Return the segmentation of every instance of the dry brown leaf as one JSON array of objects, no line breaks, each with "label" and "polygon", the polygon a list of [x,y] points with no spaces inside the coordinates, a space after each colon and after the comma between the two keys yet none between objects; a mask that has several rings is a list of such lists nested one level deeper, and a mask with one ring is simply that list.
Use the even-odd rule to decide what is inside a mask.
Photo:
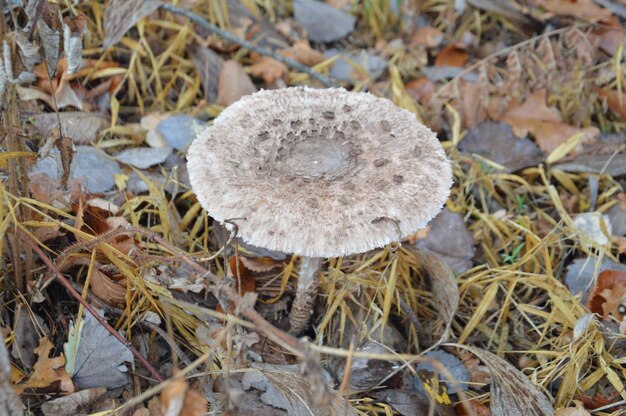
[{"label": "dry brown leaf", "polygon": [[468,53],[463,49],[457,46],[458,45],[451,44],[442,49],[436,58],[434,65],[437,66],[442,66],[463,67],[469,58]]},{"label": "dry brown leaf", "polygon": [[467,128],[475,127],[487,117],[487,113],[484,105],[482,105],[482,98],[486,95],[486,90],[482,84],[469,82],[464,80],[459,80],[459,93],[454,107],[459,111],[462,121]]},{"label": "dry brown leaf", "polygon": [[428,103],[436,91],[436,87],[435,83],[428,78],[422,77],[409,82],[405,85],[405,89],[408,94],[414,99],[420,103],[424,105]]},{"label": "dry brown leaf", "polygon": [[[596,89],[596,93],[601,97],[605,99],[609,108],[615,113],[619,115],[623,120],[626,120],[626,94],[622,92],[621,94],[617,91],[606,88]],[[622,33],[622,40],[624,35]]]},{"label": "dry brown leaf", "polygon": [[603,50],[610,55],[614,56],[620,46],[623,42],[626,34],[623,28],[619,26],[613,26],[609,27],[601,27],[597,29],[594,33],[598,40],[598,47]]},{"label": "dry brown leaf", "polygon": [[42,173],[30,175],[29,187],[32,197],[36,200],[54,207],[64,209],[72,205],[77,203],[80,195],[81,189],[80,181],[75,179],[70,180],[69,184],[70,190],[69,192],[62,187],[58,179],[50,177]]},{"label": "dry brown leaf", "polygon": [[604,319],[611,315],[615,317],[618,321],[622,321],[626,315],[624,312],[626,305],[623,298],[626,293],[626,272],[615,270],[605,270],[599,274],[596,283],[589,296],[586,305],[591,312],[600,314]]},{"label": "dry brown leaf", "polygon": [[607,22],[611,16],[611,12],[607,9],[597,6],[593,0],[542,0],[538,2],[544,9],[554,14],[575,17],[590,23]]},{"label": "dry brown leaf", "polygon": [[22,393],[25,389],[32,388],[47,388],[52,387],[54,391],[69,393],[74,392],[75,388],[73,383],[65,369],[65,359],[63,353],[56,357],[48,357],[53,347],[52,343],[47,337],[42,337],[35,352],[39,357],[33,368],[34,370],[26,382],[20,384],[15,388]]},{"label": "dry brown leaf", "polygon": [[186,381],[182,377],[168,385],[161,393],[161,411],[163,415],[182,416],[202,416],[207,412],[208,406],[208,402],[202,394],[195,390],[190,388]]},{"label": "dry brown leaf", "polygon": [[243,96],[256,92],[256,88],[248,75],[237,61],[229,60],[223,64],[218,77],[217,94],[216,103],[225,107],[240,99]]},{"label": "dry brown leaf", "polygon": [[245,265],[245,267],[253,272],[258,273],[267,272],[284,266],[284,263],[271,258],[265,257],[254,258],[241,256],[240,258],[241,262]]},{"label": "dry brown leaf", "polygon": [[[75,227],[84,232],[94,235],[101,235],[121,227],[129,226],[130,224],[125,218],[112,216],[111,211],[89,203],[81,201],[73,207],[76,214]],[[132,237],[124,235],[108,241],[111,246],[123,253],[127,254],[134,249],[138,249]],[[77,240],[84,241],[80,234],[76,234]]]},{"label": "dry brown leaf", "polygon": [[579,133],[585,133],[586,139],[582,142],[587,142],[596,138],[599,134],[599,130],[595,127],[583,128],[579,128],[563,123],[560,112],[556,108],[547,106],[546,101],[546,89],[536,91],[525,100],[521,105],[511,105],[498,119],[510,125],[515,135],[519,137],[525,137],[529,132],[533,135],[539,147],[546,153],[550,153],[569,138]]},{"label": "dry brown leaf", "polygon": [[120,282],[116,282],[99,269],[94,269],[90,281],[90,287],[93,294],[103,301],[115,306],[122,306],[126,304],[126,296],[127,290],[125,286],[125,280]]},{"label": "dry brown leaf", "polygon": [[294,42],[291,48],[283,50],[280,53],[284,56],[292,59],[304,65],[311,66],[317,65],[325,60],[324,55],[320,52],[311,48],[309,42],[304,39]]},{"label": "dry brown leaf", "polygon": [[270,57],[265,56],[249,67],[250,73],[256,77],[262,78],[266,84],[273,84],[278,78],[285,79],[289,68],[283,63],[276,60]]},{"label": "dry brown leaf", "polygon": [[440,45],[444,38],[444,34],[439,30],[433,27],[429,26],[425,26],[416,29],[413,34],[411,38],[411,44],[416,45],[428,47],[436,47]]},{"label": "dry brown leaf", "polygon": [[457,416],[491,416],[492,414],[488,407],[475,400],[469,400],[471,401],[457,403],[454,407]]},{"label": "dry brown leaf", "polygon": [[[229,260],[229,265],[228,276],[233,278],[235,282],[235,290],[237,290],[240,295],[244,295],[246,293],[252,293],[256,292],[256,280],[251,269],[247,268],[241,258],[239,258],[232,256]],[[216,309],[219,312],[224,312],[220,304]]]},{"label": "dry brown leaf", "polygon": [[555,108],[546,106],[546,89],[536,90],[532,95],[529,95],[521,105],[512,105],[500,116],[499,120],[509,124],[512,126],[514,134],[519,137],[524,137],[528,134],[530,129],[525,126],[525,121],[530,120],[535,120],[543,122],[553,122],[560,123],[562,120],[560,112]]}]

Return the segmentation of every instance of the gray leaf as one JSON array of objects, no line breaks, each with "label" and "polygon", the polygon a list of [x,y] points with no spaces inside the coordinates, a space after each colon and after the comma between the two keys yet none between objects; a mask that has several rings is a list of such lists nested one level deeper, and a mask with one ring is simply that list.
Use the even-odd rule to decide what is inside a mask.
[{"label": "gray leaf", "polygon": [[158,148],[150,148],[145,147],[141,148],[134,148],[125,150],[116,155],[116,158],[119,162],[130,165],[140,169],[146,169],[154,165],[163,163],[172,152],[172,148],[168,147]]},{"label": "gray leaf", "polygon": [[[130,350],[111,335],[90,313],[86,312],[83,320],[83,324],[77,336],[79,339],[76,351],[73,370],[70,374],[75,385],[81,389],[100,387],[105,387],[111,389],[126,385],[130,382],[129,375],[119,369],[125,369],[124,362],[134,363],[134,358]],[[70,341],[63,346],[69,363],[74,345]]]},{"label": "gray leaf", "polygon": [[310,0],[293,0],[294,16],[296,20],[307,32],[311,40],[315,42],[331,42],[342,38],[354,30],[356,20],[354,16],[321,2]]}]

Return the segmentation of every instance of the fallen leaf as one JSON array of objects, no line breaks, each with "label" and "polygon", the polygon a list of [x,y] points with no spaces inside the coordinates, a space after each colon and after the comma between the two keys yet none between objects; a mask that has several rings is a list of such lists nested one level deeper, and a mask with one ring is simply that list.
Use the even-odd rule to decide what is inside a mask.
[{"label": "fallen leaf", "polygon": [[110,334],[89,312],[85,312],[81,323],[78,327],[71,323],[68,342],[63,345],[67,358],[66,368],[76,386],[81,389],[103,387],[110,389],[121,387],[128,384],[130,380],[127,373],[125,362],[134,363],[134,357],[128,348]]},{"label": "fallen leaf", "polygon": [[587,22],[591,23],[606,22],[610,19],[611,15],[610,11],[595,4],[593,0],[541,0],[540,3],[545,10],[557,15],[572,16]]},{"label": "fallen leaf", "polygon": [[588,299],[586,305],[591,312],[599,314],[605,319],[611,316],[615,317],[618,321],[622,321],[626,315],[626,302],[623,298],[626,293],[626,271],[612,270],[604,270],[599,275],[596,283]]},{"label": "fallen leaf", "polygon": [[594,284],[596,276],[600,273],[606,270],[616,270],[626,272],[626,266],[608,259],[605,257],[598,265],[598,260],[594,257],[589,257],[585,258],[580,258],[576,259],[568,266],[565,278],[565,282],[569,290],[575,295],[582,293],[582,302],[586,304],[590,292]]},{"label": "fallen leaf", "polygon": [[423,396],[412,390],[386,389],[380,390],[372,390],[368,395],[389,405],[402,416],[427,415],[429,411],[430,397]]},{"label": "fallen leaf", "polygon": [[26,381],[16,386],[16,389],[20,392],[30,388],[36,389],[41,388],[50,388],[55,384],[53,391],[72,393],[75,389],[71,379],[64,367],[66,362],[63,353],[56,357],[49,357],[50,352],[54,347],[51,341],[46,337],[42,337],[39,341],[39,345],[34,351],[38,355],[38,359],[33,368],[34,371]]},{"label": "fallen leaf", "polygon": [[[235,282],[235,289],[241,297],[246,293],[252,293],[256,292],[256,280],[251,269],[247,268],[242,260],[232,255],[229,259],[229,263],[228,276],[233,278]],[[224,312],[220,304],[216,309],[219,312]]]},{"label": "fallen leaf", "polygon": [[[605,99],[609,109],[619,116],[622,120],[626,120],[626,94],[623,92],[621,93],[618,91],[606,88],[601,88],[596,90],[596,93],[601,97]],[[622,34],[622,39],[624,38],[624,34]]]},{"label": "fallen leaf", "polygon": [[333,63],[329,75],[333,78],[348,82],[369,78],[374,80],[380,77],[383,73],[388,64],[387,60],[370,53],[366,50],[345,51],[336,49],[329,49],[324,52],[324,57],[327,59],[340,55]]},{"label": "fallen leaf", "polygon": [[279,52],[284,56],[290,58],[302,64],[309,66],[313,66],[319,64],[325,60],[324,55],[320,52],[311,48],[309,42],[304,39],[294,42],[290,49],[285,49]]},{"label": "fallen leaf", "polygon": [[473,237],[471,233],[469,232],[461,214],[452,212],[445,207],[438,215],[429,222],[429,232],[415,243],[417,247],[422,249],[426,249],[437,253],[442,259],[454,272],[459,274],[464,272],[472,267],[472,261],[475,251]]},{"label": "fallen leaf", "polygon": [[454,406],[457,416],[491,416],[492,414],[488,407],[475,400],[471,400],[458,403]]},{"label": "fallen leaf", "polygon": [[[49,331],[43,320],[25,305],[19,303],[14,318],[14,326],[13,331],[15,338],[12,348],[12,356],[19,359],[26,369],[31,369],[36,362],[35,350],[39,344],[41,338],[47,335]],[[38,328],[43,329],[44,333],[39,333]],[[33,321],[36,320],[36,326]]]},{"label": "fallen leaf", "polygon": [[182,416],[200,416],[205,415],[208,409],[208,402],[204,396],[196,390],[189,387],[188,383],[183,378],[179,378],[168,385],[161,393],[161,411],[163,415]]},{"label": "fallen leaf", "polygon": [[[424,371],[428,374],[434,374],[439,384],[446,386],[446,392],[453,394],[467,390],[470,379],[470,373],[459,359],[454,355],[441,350],[434,350],[423,355],[424,357],[435,361],[447,371],[442,371],[439,366],[435,366],[430,362],[421,362],[417,364],[415,369],[418,374]],[[425,381],[418,375],[413,377],[413,383],[416,389],[421,392],[427,394],[424,385]]]},{"label": "fallen leaf", "polygon": [[257,78],[263,78],[264,82],[269,85],[274,83],[278,79],[285,79],[288,72],[288,68],[285,64],[270,57],[265,56],[249,67],[250,73]]},{"label": "fallen leaf", "polygon": [[[86,187],[88,193],[101,193],[107,191],[115,186],[115,175],[123,173],[118,163],[108,157],[101,151],[93,147],[81,145],[76,147],[70,171],[72,172],[71,177],[82,181]],[[31,174],[42,173],[51,178],[57,178],[60,165],[59,158],[59,151],[53,148],[49,155],[38,160],[31,170]]]},{"label": "fallen leaf", "polygon": [[573,161],[555,164],[558,169],[568,172],[578,172],[601,173],[616,177],[626,174],[626,155],[620,154],[615,155],[611,154],[607,155],[587,156],[577,156]]},{"label": "fallen leaf", "polygon": [[518,9],[519,7],[516,3],[507,1],[491,0],[467,0],[467,3],[474,7],[500,15],[512,20],[512,21],[530,26],[532,26],[535,21],[524,14]]},{"label": "fallen leaf", "polygon": [[559,123],[562,121],[561,115],[557,108],[546,106],[546,89],[536,91],[525,99],[521,105],[512,105],[500,116],[500,120],[511,125],[516,136],[520,137],[524,137],[529,134],[530,129],[527,125],[527,121],[537,121],[543,123],[550,123],[548,122]]},{"label": "fallen leaf", "polygon": [[459,86],[459,92],[454,106],[459,112],[464,125],[468,128],[474,127],[484,120],[488,116],[485,107],[482,103],[482,99],[486,92],[483,84],[471,82],[462,79],[458,82]]},{"label": "fallen leaf", "polygon": [[67,69],[67,73],[70,74],[76,73],[80,68],[82,60],[82,55],[83,49],[82,45],[83,39],[83,34],[87,32],[87,18],[83,13],[78,15],[65,17],[63,27],[63,48],[68,62]]},{"label": "fallen leaf", "polygon": [[428,78],[424,77],[420,77],[406,84],[405,87],[406,92],[414,99],[421,104],[425,105],[429,103],[436,90],[436,86],[434,82]]},{"label": "fallen leaf", "polygon": [[430,48],[439,46],[444,38],[444,34],[439,30],[433,27],[429,26],[425,26],[416,29],[413,33],[411,40],[411,44],[416,45],[428,47]]},{"label": "fallen leaf", "polygon": [[44,402],[41,406],[41,410],[44,416],[72,416],[82,414],[86,408],[96,400],[103,396],[108,390],[103,387],[101,388],[96,388],[83,390],[68,395]]},{"label": "fallen leaf", "polygon": [[439,255],[434,252],[427,250],[422,250],[409,247],[409,250],[417,257],[417,263],[427,275],[429,279],[435,307],[441,318],[445,324],[445,326],[438,340],[433,345],[441,344],[447,341],[450,334],[453,319],[459,303],[460,297],[457,283],[452,270]]},{"label": "fallen leaf", "polygon": [[170,147],[149,148],[145,147],[140,147],[138,148],[133,148],[124,150],[116,155],[115,157],[118,162],[133,166],[139,169],[147,169],[152,166],[164,163],[167,158],[172,152],[172,148]]},{"label": "fallen leaf", "polygon": [[531,166],[535,166],[544,160],[545,156],[535,143],[525,137],[519,138],[514,136],[509,124],[490,121],[484,121],[478,125],[469,129],[465,136],[458,145],[459,150],[472,154],[477,154],[498,164],[505,167],[508,172],[516,171]]},{"label": "fallen leaf", "polygon": [[153,147],[165,147],[169,146],[177,150],[184,150],[192,140],[202,131],[208,126],[201,120],[186,114],[175,114],[177,113],[162,117],[158,122],[155,127],[152,128],[158,136],[164,140],[162,144],[155,146],[154,143],[147,142]]},{"label": "fallen leaf", "polygon": [[81,182],[77,180],[71,180],[69,183],[70,192],[62,186],[56,177],[50,177],[43,173],[35,173],[29,174],[29,187],[32,197],[38,201],[52,206],[56,208],[65,209],[78,202],[78,199],[81,193]]},{"label": "fallen leaf", "polygon": [[608,214],[613,230],[612,234],[615,236],[626,236],[626,194],[622,193],[618,193],[616,197],[618,203],[609,210]]},{"label": "fallen leaf", "polygon": [[221,56],[209,48],[199,45],[195,45],[190,51],[193,63],[201,79],[203,88],[203,97],[210,103],[216,101],[217,96],[218,76],[225,61]]},{"label": "fallen leaf", "polygon": [[110,119],[107,115],[91,112],[65,112],[55,113],[42,113],[32,115],[29,120],[41,133],[45,137],[49,137],[53,129],[59,127],[59,118],[60,118],[63,132],[66,136],[71,137],[75,144],[83,144],[96,141],[98,137],[99,132],[110,126]]},{"label": "fallen leaf", "polygon": [[256,88],[243,68],[237,61],[229,60],[223,64],[218,77],[217,96],[216,103],[226,107],[238,100],[243,96],[256,92]]},{"label": "fallen leaf", "polygon": [[308,0],[294,0],[292,4],[293,8],[294,18],[307,32],[311,40],[315,42],[331,42],[341,39],[354,30],[356,18],[348,13],[330,6],[321,2]]},{"label": "fallen leaf", "polygon": [[105,302],[111,305],[121,307],[126,304],[126,300],[127,290],[125,286],[125,280],[120,283],[113,280],[107,275],[99,269],[94,269],[91,276],[90,283],[90,288],[94,295]]},{"label": "fallen leaf", "polygon": [[105,10],[104,25],[105,37],[103,43],[103,48],[106,49],[115,44],[122,39],[128,30],[139,22],[140,20],[154,12],[163,2],[159,0],[111,0]]},{"label": "fallen leaf", "polygon": [[434,63],[435,66],[462,67],[463,67],[469,58],[468,53],[463,49],[457,46],[458,45],[451,44],[442,49],[437,56]]},{"label": "fallen leaf", "polygon": [[515,136],[524,137],[529,133],[533,135],[538,146],[546,153],[550,153],[570,138],[580,133],[585,135],[581,142],[591,142],[601,133],[597,127],[579,128],[563,123],[560,112],[555,108],[546,106],[546,89],[535,91],[520,106],[514,105],[510,106],[498,119],[512,126]]},{"label": "fallen leaf", "polygon": [[313,386],[311,378],[302,376],[296,373],[296,366],[284,366],[265,364],[260,368],[252,368],[244,373],[242,384],[245,391],[254,388],[264,392],[260,397],[263,402],[278,408],[286,410],[289,416],[326,416],[335,415],[356,416],[357,413],[343,396],[338,396],[329,390],[323,399],[329,404],[317,406],[313,403],[312,395],[314,391],[321,393],[319,386]]},{"label": "fallen leaf", "polygon": [[491,389],[491,411],[494,416],[552,416],[554,412],[552,406],[546,396],[531,383],[526,376],[505,360],[490,352],[479,348],[465,345],[453,344],[459,348],[466,349],[478,357],[491,371],[492,378]]},{"label": "fallen leaf", "polygon": [[623,42],[626,34],[623,28],[619,26],[612,26],[608,27],[604,26],[599,26],[594,33],[598,39],[598,47],[603,50],[610,55],[613,56],[616,54],[620,46]]}]

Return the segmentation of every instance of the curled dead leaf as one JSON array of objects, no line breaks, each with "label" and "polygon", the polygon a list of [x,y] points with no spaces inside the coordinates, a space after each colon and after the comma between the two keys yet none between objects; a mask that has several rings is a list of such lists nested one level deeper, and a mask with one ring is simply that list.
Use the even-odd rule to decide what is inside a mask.
[{"label": "curled dead leaf", "polygon": [[125,286],[125,280],[118,282],[115,281],[99,269],[94,269],[91,278],[90,287],[94,295],[106,302],[112,305],[119,306],[125,305],[126,301],[126,296],[127,290]]}]

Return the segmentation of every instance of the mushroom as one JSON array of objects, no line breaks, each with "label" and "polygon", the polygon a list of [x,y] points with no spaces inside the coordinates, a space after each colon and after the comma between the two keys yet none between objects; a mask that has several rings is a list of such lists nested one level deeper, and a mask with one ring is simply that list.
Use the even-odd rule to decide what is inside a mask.
[{"label": "mushroom", "polygon": [[390,101],[367,93],[352,93],[341,88],[323,89],[295,87],[277,90],[265,90],[243,97],[222,112],[211,126],[198,135],[188,150],[188,168],[191,185],[200,203],[213,218],[221,223],[238,218],[238,237],[253,245],[276,251],[302,256],[296,295],[290,316],[291,332],[298,335],[308,326],[313,302],[319,287],[319,275],[323,259],[365,252],[394,242],[424,227],[441,209],[449,194],[452,183],[451,168],[440,143],[432,131],[418,122],[414,114],[396,106]]}]

